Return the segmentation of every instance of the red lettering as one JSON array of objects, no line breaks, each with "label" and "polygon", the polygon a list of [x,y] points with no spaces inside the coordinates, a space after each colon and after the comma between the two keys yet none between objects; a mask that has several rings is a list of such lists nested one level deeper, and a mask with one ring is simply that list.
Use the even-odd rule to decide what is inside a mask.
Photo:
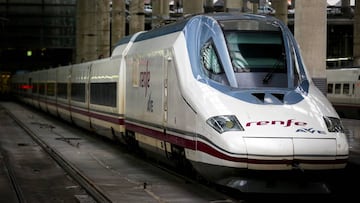
[{"label": "red lettering", "polygon": [[276,123],[280,123],[278,124],[283,125],[286,123],[283,121],[271,121],[272,126],[273,125],[276,125]]},{"label": "red lettering", "polygon": [[306,126],[308,124],[305,122],[295,122],[294,124],[298,126]]},{"label": "red lettering", "polygon": [[265,125],[269,123],[269,121],[259,121],[255,124],[260,125]]},{"label": "red lettering", "polygon": [[307,124],[306,122],[296,121],[293,120],[295,119],[289,119],[285,121],[278,120],[268,121],[256,121],[248,122],[246,123],[246,127],[250,127],[253,123],[254,124],[258,126],[262,126],[270,124],[273,125],[280,125],[285,127],[289,127],[293,125],[300,126],[306,126]]},{"label": "red lettering", "polygon": [[289,119],[287,122],[285,127],[289,127],[290,126],[293,119]]},{"label": "red lettering", "polygon": [[252,124],[250,123],[258,123],[256,122],[249,122],[245,125],[248,127]]}]

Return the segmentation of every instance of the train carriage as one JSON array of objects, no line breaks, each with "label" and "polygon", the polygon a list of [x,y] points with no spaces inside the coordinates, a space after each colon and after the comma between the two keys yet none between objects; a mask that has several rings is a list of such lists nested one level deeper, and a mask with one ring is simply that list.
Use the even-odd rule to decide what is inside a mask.
[{"label": "train carriage", "polygon": [[327,69],[326,74],[327,72],[327,83],[328,87],[327,96],[330,101],[335,108],[337,110],[341,117],[357,119],[360,119],[360,68],[355,67],[353,68]]},{"label": "train carriage", "polygon": [[[343,169],[346,165],[349,153],[348,145],[339,116],[327,99],[315,86],[308,75],[296,42],[286,25],[272,17],[247,14],[238,15],[222,13],[192,16],[179,22],[146,32],[140,32],[119,41],[110,58],[64,67],[57,68],[57,108],[60,115],[87,129],[91,129],[102,135],[113,138],[121,136],[123,143],[133,148],[139,147],[155,157],[172,163],[194,167],[199,174],[214,181],[222,181],[231,176],[242,175],[246,172],[267,171],[271,172],[288,171],[320,171],[338,169]],[[36,74],[26,74],[30,81]]]},{"label": "train carriage", "polygon": [[122,78],[120,72],[120,59],[111,59],[109,58],[93,63],[90,70],[89,91],[90,96],[89,101],[89,112],[91,129],[100,134],[106,136],[110,138],[117,137],[121,137],[121,133],[124,132],[123,125],[123,104],[124,100],[122,99],[124,94],[122,90],[123,86],[120,86]]},{"label": "train carriage", "polygon": [[37,85],[38,87],[37,98],[34,99],[35,104],[33,105],[35,105],[39,106],[37,107],[44,111],[47,111],[48,101],[47,90],[47,86],[49,78],[48,71],[50,70],[41,70],[37,72],[38,74],[37,80],[33,81],[38,84]]},{"label": "train carriage", "polygon": [[45,111],[47,111],[51,114],[57,116],[56,96],[56,84],[57,78],[56,69],[54,68],[47,70],[46,90],[46,106]]},{"label": "train carriage", "polygon": [[56,68],[56,79],[57,77],[56,84],[56,105],[57,115],[61,118],[69,122],[71,121],[70,106],[70,92],[71,85],[70,81],[71,77],[71,71],[72,65],[68,65],[60,68]]},{"label": "train carriage", "polygon": [[70,110],[71,118],[72,122],[79,126],[84,128],[90,130],[89,103],[89,86],[90,70],[93,62],[87,62],[81,64],[72,66],[71,72],[70,87],[71,91],[70,92]]},{"label": "train carriage", "polygon": [[31,87],[27,84],[29,83],[25,80],[25,76],[27,76],[23,73],[17,73],[15,77],[12,77],[11,82],[11,91],[14,96],[14,98],[20,101],[25,101],[25,92],[29,90],[27,89],[31,89]]},{"label": "train carriage", "polygon": [[[223,15],[223,20],[218,23],[211,17],[198,17],[181,24],[158,31],[158,37],[153,33],[143,33],[136,39],[127,56],[126,113],[125,128],[133,133],[138,142],[166,156],[179,152],[184,154],[198,170],[205,174],[208,167],[220,168],[227,167],[235,169],[274,170],[290,170],[296,167],[311,169],[343,168],[346,160],[348,151],[345,136],[340,139],[335,134],[343,132],[327,132],[327,122],[341,122],[329,103],[312,83],[301,60],[296,43],[282,24],[269,21],[258,16],[256,20],[245,17],[239,21]],[[311,117],[306,109],[312,109]],[[314,94],[317,100],[310,99]],[[208,177],[215,177],[213,173]],[[235,50],[230,46],[236,46]],[[174,91],[169,91],[174,87]]]},{"label": "train carriage", "polygon": [[11,81],[10,83],[11,78],[11,74],[10,72],[0,71],[0,98],[3,99],[7,99],[9,95],[10,91]]},{"label": "train carriage", "polygon": [[28,91],[28,98],[27,102],[31,105],[37,108],[39,108],[39,72],[37,71],[35,72],[31,72],[29,73],[27,78],[26,79],[31,87],[30,91]]}]

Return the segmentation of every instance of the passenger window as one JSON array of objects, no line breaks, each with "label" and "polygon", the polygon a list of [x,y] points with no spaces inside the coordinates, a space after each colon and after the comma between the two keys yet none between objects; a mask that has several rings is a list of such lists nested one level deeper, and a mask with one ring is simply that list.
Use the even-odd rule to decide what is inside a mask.
[{"label": "passenger window", "polygon": [[352,84],[352,95],[356,94],[355,93],[355,84]]},{"label": "passenger window", "polygon": [[91,83],[90,88],[90,103],[95,104],[108,106],[112,107],[116,107],[117,89],[115,81],[110,83]]},{"label": "passenger window", "polygon": [[215,49],[214,50],[213,43],[211,42],[209,42],[205,44],[201,50],[201,61],[203,65],[204,68],[211,73],[215,74],[219,74],[224,72],[219,62],[219,59]]},{"label": "passenger window", "polygon": [[34,83],[33,86],[32,92],[33,94],[37,94],[38,88],[38,87],[37,83]]},{"label": "passenger window", "polygon": [[71,98],[73,101],[84,102],[85,102],[85,83],[72,83],[71,86]]},{"label": "passenger window", "polygon": [[328,86],[327,93],[332,94],[333,92],[333,83],[328,83]]},{"label": "passenger window", "polygon": [[45,83],[39,83],[39,87],[38,85],[39,90],[39,94],[41,95],[45,95]]},{"label": "passenger window", "polygon": [[132,83],[133,87],[139,87],[140,80],[139,65],[139,59],[133,59],[132,62],[133,63],[132,66]]},{"label": "passenger window", "polygon": [[335,84],[335,94],[340,94],[341,92],[341,84]]},{"label": "passenger window", "polygon": [[63,99],[67,99],[67,83],[57,83],[57,95],[58,97]]},{"label": "passenger window", "polygon": [[47,93],[46,91],[47,96],[55,96],[55,83],[48,83],[47,86]]},{"label": "passenger window", "polygon": [[343,94],[349,94],[350,92],[350,84],[346,83],[347,84],[343,84]]}]

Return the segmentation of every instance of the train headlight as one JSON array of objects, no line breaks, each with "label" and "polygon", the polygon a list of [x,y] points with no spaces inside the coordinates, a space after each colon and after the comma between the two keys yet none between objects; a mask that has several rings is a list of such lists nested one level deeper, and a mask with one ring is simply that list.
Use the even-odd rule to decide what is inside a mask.
[{"label": "train headlight", "polygon": [[223,115],[219,116],[215,116],[208,119],[207,119],[206,123],[212,127],[214,129],[220,133],[222,133],[228,131],[244,131],[243,127],[241,125],[237,119],[236,116],[232,115]]},{"label": "train headlight", "polygon": [[331,117],[327,117],[325,116],[323,117],[329,132],[339,132],[344,133],[344,128],[342,124],[340,119],[339,118]]}]

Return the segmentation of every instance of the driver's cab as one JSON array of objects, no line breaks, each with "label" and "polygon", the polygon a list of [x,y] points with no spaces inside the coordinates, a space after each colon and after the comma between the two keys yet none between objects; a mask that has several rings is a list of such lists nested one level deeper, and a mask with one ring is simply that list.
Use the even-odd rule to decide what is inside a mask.
[{"label": "driver's cab", "polygon": [[226,58],[230,57],[232,68],[238,88],[293,88],[298,85],[299,80],[299,66],[296,58],[295,49],[292,42],[277,23],[272,23],[268,21],[262,21],[250,19],[242,19],[240,20],[229,20],[220,22],[222,27],[227,48],[228,56],[218,50],[212,38],[203,45],[201,49],[201,62],[206,74],[210,79],[225,85],[229,85],[227,74],[224,66],[220,57]]}]

